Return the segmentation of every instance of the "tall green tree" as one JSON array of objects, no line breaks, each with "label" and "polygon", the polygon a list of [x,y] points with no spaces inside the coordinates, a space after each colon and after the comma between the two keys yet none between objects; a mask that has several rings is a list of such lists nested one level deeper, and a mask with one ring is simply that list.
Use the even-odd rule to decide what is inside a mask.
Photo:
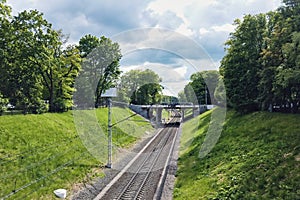
[{"label": "tall green tree", "polygon": [[[261,108],[264,110],[272,110],[274,105],[281,107],[281,110],[291,110],[292,104],[291,98],[290,86],[284,85],[282,80],[287,80],[289,72],[295,70],[295,64],[288,64],[290,56],[287,48],[291,42],[296,40],[292,36],[299,31],[300,27],[299,1],[297,0],[282,1],[286,5],[273,12],[269,12],[267,15],[267,21],[265,37],[265,48],[261,51],[262,58],[261,59],[262,69],[260,73],[260,79],[259,86],[260,92],[258,100],[261,104]],[[296,70],[294,74],[297,74]]]},{"label": "tall green tree", "polygon": [[81,62],[79,52],[76,48],[71,47],[63,48],[63,39],[61,31],[57,31],[52,28],[52,25],[43,18],[43,14],[36,10],[26,11],[21,12],[16,16],[10,17],[10,8],[4,5],[2,0],[1,7],[1,35],[0,46],[1,44],[0,56],[2,61],[0,65],[1,77],[1,83],[0,90],[9,100],[13,104],[24,111],[24,113],[29,112],[38,113],[47,111],[47,107],[44,101],[49,102],[49,111],[63,111],[70,107],[72,103],[72,96],[74,80],[79,71]]},{"label": "tall green tree", "polygon": [[[94,100],[96,108],[101,104],[101,95],[108,89],[115,86],[119,77],[121,73],[119,66],[119,62],[122,56],[120,48],[118,44],[103,36],[99,38],[91,35],[87,35],[80,39],[78,48],[83,59],[81,76],[80,83],[83,85],[79,86],[82,90],[88,90],[89,86],[95,90],[94,94],[95,98]],[[88,83],[83,80],[87,79],[91,82]]]},{"label": "tall green tree", "polygon": [[83,58],[86,58],[91,52],[101,44],[101,40],[97,37],[90,34],[88,34],[81,38],[79,42],[78,48],[81,54],[82,59]]},{"label": "tall green tree", "polygon": [[4,0],[0,0],[0,62],[0,83],[1,81],[0,87],[0,91],[1,95],[8,97],[9,84],[7,80],[8,80],[9,75],[8,70],[10,66],[9,52],[8,50],[9,44],[11,40],[11,28],[10,24],[11,18],[11,8],[5,4],[7,2]]},{"label": "tall green tree", "polygon": [[41,77],[35,67],[34,63],[32,63],[30,58],[38,51],[35,50],[37,46],[43,45],[43,43],[40,39],[44,32],[43,27],[45,21],[41,19],[41,15],[36,11],[24,11],[13,17],[10,23],[10,37],[5,38],[8,45],[6,58],[7,64],[5,67],[7,83],[4,89],[4,93],[9,97],[11,102],[24,111],[24,113],[29,112],[40,112],[40,108],[45,107],[42,97],[42,92],[43,88],[41,84]]},{"label": "tall green tree", "polygon": [[285,25],[282,17],[279,12],[270,12],[266,14],[267,21],[264,36],[264,48],[262,49],[260,61],[262,67],[258,74],[259,78],[258,86],[259,92],[257,99],[260,104],[260,108],[263,110],[267,110],[271,108],[275,102],[275,96],[273,91],[276,72],[277,67],[281,65],[284,59],[282,52],[282,46],[287,40],[286,34],[287,34],[288,29],[283,29]]},{"label": "tall green tree", "polygon": [[280,102],[284,107],[294,113],[298,112],[300,104],[300,32],[294,32],[291,43],[286,43],[283,48],[284,55],[285,61],[281,67],[278,67],[275,82],[275,92],[276,96],[281,97],[282,102]]},{"label": "tall green tree", "polygon": [[[56,58],[57,61],[56,66],[57,64],[56,74],[54,74],[52,82],[54,83],[54,89],[48,88],[47,86],[48,92],[54,93],[52,94],[54,101],[53,103],[54,107],[54,111],[65,111],[73,106],[73,94],[75,90],[74,86],[75,80],[80,72],[81,66],[81,60],[82,60],[80,56],[79,51],[76,46],[69,46],[59,53]],[[51,82],[49,78],[50,84]]]},{"label": "tall green tree", "polygon": [[259,109],[259,104],[257,101],[257,97],[259,94],[258,84],[259,80],[258,74],[261,68],[259,61],[261,54],[260,54],[264,46],[264,42],[263,38],[265,30],[266,19],[264,14],[254,15],[256,16],[248,15],[244,16],[243,21],[239,20],[235,20],[236,30],[230,36],[229,40],[226,43],[226,54],[221,62],[221,66],[229,105],[234,108],[242,112],[247,112],[257,110]]},{"label": "tall green tree", "polygon": [[299,71],[298,67],[300,21],[300,0],[283,0],[284,5],[276,10],[265,14],[261,14],[253,16],[247,14],[242,20],[236,20],[237,27],[226,43],[227,47],[227,52],[221,63],[221,70],[224,80],[229,105],[242,112],[246,112],[259,109],[272,111],[275,108],[280,111],[287,111],[298,112],[299,108]]},{"label": "tall green tree", "polygon": [[52,29],[52,25],[43,18],[43,14],[35,10],[29,12],[25,11],[21,12],[12,22],[12,26],[14,27],[14,34],[16,42],[15,49],[15,55],[20,55],[21,57],[15,60],[20,62],[17,67],[22,63],[25,64],[23,74],[28,74],[32,77],[24,80],[34,80],[32,85],[20,84],[24,90],[32,90],[35,88],[35,93],[31,92],[30,93],[34,98],[39,98],[39,101],[46,100],[49,102],[49,112],[66,111],[72,104],[72,100],[71,96],[73,91],[73,82],[79,71],[81,62],[79,52],[75,47],[69,47],[64,50],[62,45],[62,35],[60,31],[56,31]]}]

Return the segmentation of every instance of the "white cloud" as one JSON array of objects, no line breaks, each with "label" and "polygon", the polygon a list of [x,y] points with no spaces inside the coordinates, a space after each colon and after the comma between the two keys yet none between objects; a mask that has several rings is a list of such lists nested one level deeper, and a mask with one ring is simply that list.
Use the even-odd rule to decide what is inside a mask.
[{"label": "white cloud", "polygon": [[235,27],[234,25],[230,24],[224,24],[220,26],[212,26],[212,28],[210,28],[214,31],[219,32],[225,32],[229,33],[234,31]]},{"label": "white cloud", "polygon": [[179,74],[183,75],[185,77],[187,73],[187,68],[189,67],[185,66],[183,66],[173,69]]},{"label": "white cloud", "polygon": [[195,35],[194,31],[190,28],[184,24],[181,24],[175,31],[182,34],[186,36],[189,36],[190,37]]},{"label": "white cloud", "polygon": [[[144,9],[148,12],[152,13],[152,16],[156,15],[161,16],[163,16],[165,12],[166,13],[172,13],[176,14],[177,17],[182,20],[181,24],[174,28],[175,31],[185,35],[187,36],[191,36],[195,35],[193,30],[190,26],[190,21],[186,18],[183,7],[184,8],[192,4],[197,1],[190,1],[174,0],[171,2],[168,0],[156,0],[151,2],[150,2],[146,9]],[[165,28],[169,28],[162,26],[159,22],[155,25],[158,27]],[[173,20],[172,18],[166,18],[165,20],[169,22]]]},{"label": "white cloud", "polygon": [[200,28],[199,30],[199,34],[202,35],[204,35],[210,32],[210,31],[205,28]]},{"label": "white cloud", "polygon": [[183,21],[183,22],[173,29],[177,32],[193,38],[203,46],[213,58],[215,60],[219,60],[224,54],[224,50],[223,45],[228,37],[229,33],[234,31],[233,21],[237,18],[242,18],[244,14],[256,14],[276,9],[280,4],[280,0],[269,1],[253,0],[239,1],[241,0],[191,0],[187,1],[177,0],[171,2],[168,0],[155,0],[150,2],[144,11],[152,14],[147,20],[153,22],[152,26],[163,28],[169,28],[168,26],[164,26],[165,22],[172,22],[173,19],[168,17],[164,19],[164,23],[158,20],[151,21],[151,19],[164,16],[164,13],[168,13],[172,12],[177,15],[175,16]]},{"label": "white cloud", "polygon": [[156,13],[162,14],[167,11],[171,11],[172,12],[177,13],[178,16],[183,17],[184,17],[182,8],[183,8],[189,5],[194,4],[192,3],[196,1],[191,1],[173,0],[171,2],[168,0],[155,0],[151,2],[150,2],[147,7],[146,9],[152,10]]}]

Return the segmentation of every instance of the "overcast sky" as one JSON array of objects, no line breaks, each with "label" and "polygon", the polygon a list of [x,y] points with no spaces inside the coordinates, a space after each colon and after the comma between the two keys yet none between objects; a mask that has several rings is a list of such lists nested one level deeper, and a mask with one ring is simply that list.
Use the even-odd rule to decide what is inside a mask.
[{"label": "overcast sky", "polygon": [[[87,34],[91,34],[99,37],[103,35],[107,37],[111,38],[121,44],[121,48],[123,52],[123,57],[121,63],[123,71],[137,67],[144,68],[151,68],[162,76],[165,86],[175,93],[179,91],[192,73],[207,69],[218,69],[220,61],[224,55],[224,43],[228,37],[229,33],[234,30],[233,21],[238,18],[242,18],[246,14],[253,14],[264,13],[278,8],[281,4],[281,0],[121,0],[53,0],[49,1],[35,0],[8,0],[8,4],[12,6],[14,15],[23,10],[28,9],[36,9],[44,13],[45,18],[51,23],[55,29],[62,29],[65,34],[70,34],[69,43],[77,43],[81,37]],[[154,31],[153,28],[160,28]]]}]

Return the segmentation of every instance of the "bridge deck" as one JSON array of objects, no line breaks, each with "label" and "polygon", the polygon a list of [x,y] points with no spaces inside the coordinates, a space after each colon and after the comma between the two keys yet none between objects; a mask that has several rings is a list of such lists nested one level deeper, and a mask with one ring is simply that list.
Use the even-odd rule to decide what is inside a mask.
[{"label": "bridge deck", "polygon": [[176,106],[168,105],[134,105],[142,108],[156,108],[171,109],[195,109],[201,107],[206,107],[203,105],[174,105]]}]

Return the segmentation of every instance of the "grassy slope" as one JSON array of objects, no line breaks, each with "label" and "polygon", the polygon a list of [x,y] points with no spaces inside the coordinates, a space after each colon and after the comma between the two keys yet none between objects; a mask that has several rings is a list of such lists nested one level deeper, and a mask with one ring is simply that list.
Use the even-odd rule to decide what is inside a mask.
[{"label": "grassy slope", "polygon": [[[38,197],[45,199],[53,198],[53,190],[59,188],[71,188],[74,183],[87,181],[87,173],[90,177],[97,176],[101,176],[102,174],[98,167],[104,164],[100,163],[87,152],[76,132],[73,120],[72,112],[58,114],[50,113],[39,115],[26,115],[0,116],[0,199],[14,190],[29,183],[34,183],[13,195],[10,199],[34,199]],[[113,140],[121,146],[129,146],[137,139],[131,135],[138,135],[142,132],[153,130],[151,126],[138,116],[134,116],[131,120],[120,123],[113,128]],[[123,119],[133,114],[128,110],[117,108],[113,108],[112,115],[113,119],[113,123]],[[100,125],[105,128],[107,127],[107,109],[98,109],[96,114],[100,120]],[[36,184],[31,181],[40,179]]]},{"label": "grassy slope", "polygon": [[227,117],[222,134],[218,142],[211,152],[203,159],[198,158],[200,147],[202,143],[210,121],[211,111],[185,123],[183,127],[183,133],[181,146],[186,146],[186,143],[191,139],[186,136],[194,132],[196,136],[186,149],[181,149],[181,154],[179,160],[179,169],[177,173],[176,187],[174,191],[174,199],[300,199],[300,125],[300,115],[258,112],[243,116],[231,111],[227,112]]}]

